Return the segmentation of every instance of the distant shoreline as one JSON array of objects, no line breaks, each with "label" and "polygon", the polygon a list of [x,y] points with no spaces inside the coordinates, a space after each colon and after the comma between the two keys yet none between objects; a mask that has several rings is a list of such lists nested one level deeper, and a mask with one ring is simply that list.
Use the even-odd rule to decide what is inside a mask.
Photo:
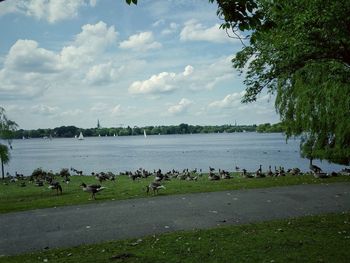
[{"label": "distant shoreline", "polygon": [[121,136],[150,135],[188,134],[199,134],[222,133],[248,132],[279,133],[283,132],[283,128],[280,123],[272,125],[268,123],[259,125],[208,125],[204,126],[198,125],[191,125],[183,123],[179,125],[159,126],[149,126],[141,127],[135,126],[103,128],[102,127],[90,128],[85,129],[74,126],[62,126],[51,129],[50,128],[44,129],[26,130],[22,129],[18,130],[14,133],[13,139],[43,138],[47,139],[54,138],[73,138],[78,136],[81,132],[84,137]]}]

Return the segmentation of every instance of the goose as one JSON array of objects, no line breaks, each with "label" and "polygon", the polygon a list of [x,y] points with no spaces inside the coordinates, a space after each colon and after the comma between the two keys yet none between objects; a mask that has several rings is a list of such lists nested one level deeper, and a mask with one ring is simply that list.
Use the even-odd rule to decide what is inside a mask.
[{"label": "goose", "polygon": [[256,172],[255,177],[257,178],[261,178],[266,176],[262,173],[262,165],[259,165],[259,168]]},{"label": "goose", "polygon": [[300,175],[300,171],[301,172],[299,168],[293,168],[290,170],[290,174],[293,175]]},{"label": "goose", "polygon": [[105,187],[100,186],[102,185],[87,185],[84,183],[82,183],[81,186],[83,190],[83,191],[92,193],[92,196],[91,197],[95,200],[96,200],[95,195],[97,193],[107,188]]},{"label": "goose", "polygon": [[55,189],[56,191],[57,196],[59,192],[61,195],[62,193],[62,188],[59,182],[51,182],[48,188],[53,190]]},{"label": "goose", "polygon": [[271,169],[271,165],[269,165],[269,172],[268,170],[267,175],[271,177],[272,175],[273,177],[273,173]]},{"label": "goose", "polygon": [[158,182],[152,182],[147,186],[146,187],[146,191],[148,195],[149,192],[151,188],[153,190],[153,194],[158,194],[159,189],[166,189],[165,186],[162,185]]},{"label": "goose", "polygon": [[246,169],[242,169],[242,176],[246,178],[253,178],[254,176],[250,173],[248,173]]},{"label": "goose", "polygon": [[280,166],[279,170],[279,174],[277,175],[281,176],[285,176],[286,174],[284,169],[285,168]]},{"label": "goose", "polygon": [[223,170],[219,169],[219,173],[221,177],[221,179],[231,179],[231,177],[228,171]]},{"label": "goose", "polygon": [[210,172],[208,176],[208,179],[211,180],[220,180],[220,176],[211,172]]},{"label": "goose", "polygon": [[310,158],[310,163],[309,167],[312,172],[316,174],[317,173],[321,173],[322,171],[323,170],[319,167],[313,164],[312,165],[313,158]]}]

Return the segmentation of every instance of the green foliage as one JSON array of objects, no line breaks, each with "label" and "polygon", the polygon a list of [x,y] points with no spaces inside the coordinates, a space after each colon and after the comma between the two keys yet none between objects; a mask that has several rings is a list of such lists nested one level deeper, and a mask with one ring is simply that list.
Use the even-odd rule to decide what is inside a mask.
[{"label": "green foliage", "polygon": [[8,141],[9,145],[11,145],[11,141],[13,137],[13,132],[17,129],[18,125],[13,121],[8,119],[4,108],[0,107],[0,139],[4,139]]},{"label": "green foliage", "polygon": [[130,5],[132,3],[136,5],[137,5],[137,0],[126,0],[126,3]]},{"label": "green foliage", "polygon": [[[13,132],[17,129],[18,125],[15,122],[8,119],[4,108],[0,107],[0,139],[2,139],[7,140],[7,141],[11,148],[11,144],[13,136]],[[0,157],[1,167],[2,179],[4,179],[4,164],[5,164],[9,163],[10,159],[10,155],[9,148],[5,145],[0,143]]]},{"label": "green foliage", "polygon": [[7,145],[5,145],[0,143],[0,159],[1,167],[2,179],[4,179],[4,164],[5,164],[9,163],[10,159],[10,153],[8,148]]},{"label": "green foliage", "polygon": [[2,161],[5,165],[6,164],[8,163],[10,159],[10,155],[9,148],[6,146],[8,145],[0,144],[0,155],[1,163]]},{"label": "green foliage", "polygon": [[266,123],[264,124],[258,125],[256,131],[260,133],[281,133],[285,131],[284,125],[281,123],[272,124],[272,126],[270,123]]},{"label": "green foliage", "polygon": [[36,180],[39,179],[44,179],[47,174],[48,173],[41,168],[36,168],[38,169],[35,169],[32,173],[31,177]]},{"label": "green foliage", "polygon": [[[238,29],[242,31],[247,30],[251,30],[256,28],[262,26],[265,16],[264,12],[259,8],[259,2],[255,0],[244,0],[246,1],[238,0],[216,0],[218,6],[217,15],[225,21],[220,27],[225,30],[230,29],[235,33]],[[209,0],[212,4],[215,0]]]},{"label": "green foliage", "polygon": [[[251,102],[255,101],[263,89],[276,94],[276,108],[286,128],[286,136],[299,135],[303,137],[301,148],[302,157],[325,159],[331,162],[343,164],[350,164],[350,39],[350,15],[350,1],[297,0],[283,1],[256,0],[234,1],[223,1],[217,0],[219,7],[219,15],[225,16],[224,28],[228,22],[242,30],[250,30],[251,35],[249,44],[237,53],[233,61],[233,66],[245,74],[246,93],[242,102]],[[255,15],[259,13],[260,22],[243,24]],[[231,17],[230,10],[236,11],[246,7],[246,12],[241,12],[241,17],[237,15]],[[254,6],[253,10],[250,14],[251,7],[247,6],[252,2]]]}]

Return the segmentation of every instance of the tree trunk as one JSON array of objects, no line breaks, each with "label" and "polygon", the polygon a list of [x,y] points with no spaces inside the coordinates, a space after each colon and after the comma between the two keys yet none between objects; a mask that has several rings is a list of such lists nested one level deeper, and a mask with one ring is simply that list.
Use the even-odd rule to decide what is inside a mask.
[{"label": "tree trunk", "polygon": [[3,181],[4,179],[4,168],[3,161],[1,158],[1,164],[2,176]]}]

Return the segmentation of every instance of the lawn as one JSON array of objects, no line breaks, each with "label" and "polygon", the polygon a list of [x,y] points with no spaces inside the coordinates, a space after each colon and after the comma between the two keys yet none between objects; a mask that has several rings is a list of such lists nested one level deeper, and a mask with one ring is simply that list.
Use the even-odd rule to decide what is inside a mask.
[{"label": "lawn", "polygon": [[65,262],[141,262],[148,263],[165,262],[169,263],[176,262],[218,262],[222,263],[229,262],[342,262],[350,262],[350,256],[348,252],[350,245],[350,213],[340,213],[305,217],[236,226],[228,226],[205,230],[184,231],[133,239],[81,246],[64,249],[56,249],[9,257],[0,257],[0,262],[8,263],[15,262]]},{"label": "lawn", "polygon": [[[152,176],[146,179],[141,179],[134,182],[126,176],[118,176],[116,181],[105,181],[102,185],[108,188],[96,195],[97,200],[90,200],[90,194],[82,191],[80,185],[83,181],[87,184],[94,184],[98,183],[94,177],[90,176],[72,176],[70,184],[64,184],[62,181],[63,195],[56,195],[56,191],[49,189],[47,183],[42,187],[34,186],[36,185],[27,181],[25,187],[20,187],[21,181],[12,183],[7,181],[0,181],[0,213],[19,211],[79,204],[146,197],[151,195],[147,195],[145,191],[145,186],[155,178]],[[207,192],[242,189],[262,188],[303,184],[334,183],[335,182],[350,182],[350,176],[341,176],[322,179],[317,179],[310,175],[294,176],[288,175],[284,177],[250,178],[243,178],[237,174],[233,174],[233,178],[219,181],[209,181],[206,175],[199,177],[197,181],[186,181],[175,179],[162,183],[166,186],[165,190],[160,190],[159,195],[169,195],[189,193]]]}]

